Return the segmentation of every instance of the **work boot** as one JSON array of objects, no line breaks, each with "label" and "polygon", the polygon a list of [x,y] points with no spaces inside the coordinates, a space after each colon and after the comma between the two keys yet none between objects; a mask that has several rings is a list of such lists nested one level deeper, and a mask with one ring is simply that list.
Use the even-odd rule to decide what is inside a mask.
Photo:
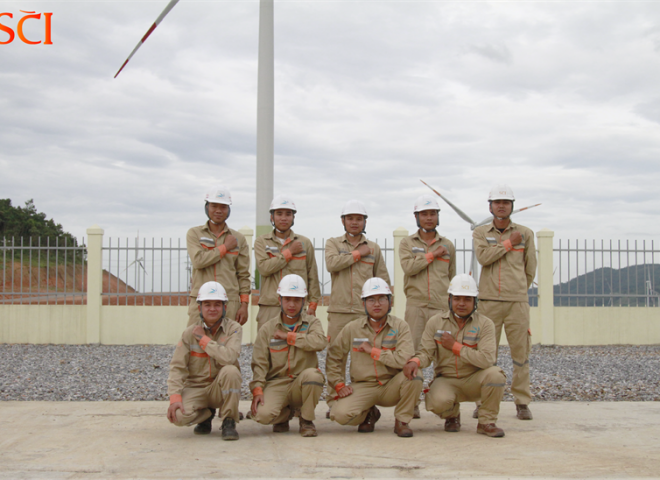
[{"label": "work boot", "polygon": [[413,436],[413,431],[409,428],[409,424],[405,423],[402,422],[397,419],[395,419],[394,433],[396,433],[398,437],[408,438]]},{"label": "work boot", "polygon": [[209,408],[211,415],[209,418],[198,424],[194,428],[194,434],[199,435],[206,435],[211,433],[212,429],[212,420],[215,415],[216,411],[217,410]]},{"label": "work boot", "polygon": [[[245,418],[251,420],[253,419],[253,415],[251,409],[247,412],[247,413]],[[240,415],[239,418],[240,420]]]},{"label": "work boot", "polygon": [[493,423],[489,424],[483,424],[479,423],[477,427],[477,433],[486,435],[490,437],[504,437],[505,435],[504,431]]},{"label": "work boot", "polygon": [[222,440],[238,440],[239,436],[236,430],[236,424],[234,419],[227,417],[223,420],[221,429],[222,433]]},{"label": "work boot", "polygon": [[413,418],[414,419],[420,419],[421,417],[420,412],[419,405],[415,405],[414,409]]},{"label": "work boot", "polygon": [[477,405],[473,412],[472,417],[472,418],[477,419],[478,419],[478,417],[480,405]]},{"label": "work boot", "polygon": [[460,430],[461,425],[460,420],[460,414],[458,415],[459,416],[446,418],[445,422],[444,429],[447,432],[459,432]]},{"label": "work boot", "polygon": [[273,425],[273,433],[284,433],[289,431],[289,422],[287,419],[287,421]]},{"label": "work boot", "polygon": [[302,437],[317,437],[317,431],[313,422],[306,420],[301,416],[299,418],[299,432]]},{"label": "work boot", "polygon": [[533,418],[532,414],[527,405],[522,405],[516,404],[517,414],[517,418],[521,420],[532,420]]},{"label": "work boot", "polygon": [[364,421],[360,424],[358,428],[358,432],[363,433],[370,433],[374,431],[375,426],[376,422],[380,419],[381,415],[379,411],[376,406],[372,406],[367,415]]}]

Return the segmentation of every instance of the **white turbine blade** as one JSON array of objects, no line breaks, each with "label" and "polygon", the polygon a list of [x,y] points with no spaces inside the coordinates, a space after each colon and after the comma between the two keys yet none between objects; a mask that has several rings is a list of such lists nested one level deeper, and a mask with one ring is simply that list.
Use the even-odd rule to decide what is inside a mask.
[{"label": "white turbine blade", "polygon": [[[491,222],[493,218],[494,217],[490,216],[489,217],[476,224],[473,229]],[[511,215],[536,207],[542,205],[540,204],[537,204],[530,206],[519,209],[512,212]]]},{"label": "white turbine blade", "polygon": [[115,78],[117,77],[140,47],[147,39],[164,18],[178,2],[180,0],[171,0],[164,10],[158,17],[154,23],[133,50],[114,77]]},{"label": "white turbine blade", "polygon": [[511,215],[536,207],[542,205],[540,204],[541,203],[526,207],[513,211]]},{"label": "white turbine blade", "polygon": [[419,180],[430,189],[451,207],[460,217],[471,225],[475,222],[466,214],[445,197],[432,187],[422,180]]}]

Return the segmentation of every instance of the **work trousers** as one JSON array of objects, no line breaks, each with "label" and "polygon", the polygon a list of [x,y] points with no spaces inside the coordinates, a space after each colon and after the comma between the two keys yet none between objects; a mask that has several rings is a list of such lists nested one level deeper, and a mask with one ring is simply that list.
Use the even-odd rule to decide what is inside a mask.
[{"label": "work trousers", "polygon": [[410,305],[407,305],[405,312],[405,321],[409,324],[415,350],[416,352],[419,347],[424,330],[429,319],[436,314],[443,312],[443,309],[435,309]]},{"label": "work trousers", "polygon": [[177,410],[175,426],[187,426],[200,423],[209,418],[211,414],[208,408],[221,409],[218,417],[222,420],[229,417],[239,422],[239,403],[242,384],[240,370],[232,365],[221,368],[217,376],[211,384],[205,387],[194,388],[190,387],[184,388],[182,392],[183,413],[181,409]]},{"label": "work trousers", "polygon": [[275,306],[259,305],[259,308],[256,320],[257,322],[257,329],[259,330],[263,325],[276,316],[280,315],[281,311],[281,306],[279,305]]},{"label": "work trousers", "polygon": [[291,409],[301,408],[301,418],[311,421],[315,420],[315,408],[323,391],[324,381],[324,376],[318,369],[310,368],[303,370],[295,380],[287,377],[275,379],[268,381],[263,389],[264,403],[258,406],[257,413],[253,418],[256,422],[267,425],[283,423],[289,420]]},{"label": "work trousers", "polygon": [[389,407],[395,406],[394,417],[404,423],[408,423],[412,420],[415,404],[423,388],[423,380],[420,375],[413,380],[409,380],[400,372],[383,385],[380,385],[376,382],[355,382],[350,385],[354,392],[346,397],[337,399],[332,405],[330,413],[331,420],[343,425],[358,425],[364,422],[369,411],[374,405]]},{"label": "work trousers", "polygon": [[[189,307],[188,312],[189,318],[187,326],[195,325],[200,319],[200,312],[196,298],[191,296],[189,302]],[[240,301],[226,301],[226,308],[225,317],[226,317],[232,320],[236,320],[235,319],[237,312],[240,307]]]},{"label": "work trousers", "polygon": [[[328,338],[331,343],[336,338],[337,338],[345,326],[352,321],[362,316],[362,314],[356,313],[334,313],[328,312]],[[346,367],[348,359],[348,355],[342,358],[341,363],[341,372],[346,372]],[[326,395],[326,402],[330,408],[334,400],[332,395]],[[328,385],[328,391],[332,393],[332,388]],[[346,382],[345,373],[342,381]]]},{"label": "work trousers", "polygon": [[494,366],[476,372],[464,378],[436,377],[425,396],[426,410],[432,412],[444,419],[456,417],[460,414],[460,402],[469,401],[482,401],[478,412],[480,424],[496,423],[506,383],[506,376],[501,368]]},{"label": "work trousers", "polygon": [[527,405],[531,402],[529,365],[529,358],[531,347],[531,338],[529,308],[528,302],[510,302],[483,300],[478,305],[479,312],[492,320],[495,327],[496,345],[499,346],[502,329],[504,327],[511,354],[513,369],[511,391],[516,404]]}]

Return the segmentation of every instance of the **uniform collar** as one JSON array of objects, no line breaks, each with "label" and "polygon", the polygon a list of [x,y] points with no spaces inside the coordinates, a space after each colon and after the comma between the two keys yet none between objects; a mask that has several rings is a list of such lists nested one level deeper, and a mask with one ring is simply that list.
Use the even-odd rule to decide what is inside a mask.
[{"label": "uniform collar", "polygon": [[218,328],[216,329],[215,333],[211,333],[211,331],[207,330],[206,325],[203,319],[201,318],[200,317],[199,323],[204,329],[206,334],[207,331],[211,337],[215,337],[216,336],[222,331],[226,331],[227,320],[228,321],[227,317],[223,317],[219,322],[220,324]]},{"label": "uniform collar", "polygon": [[[285,240],[285,241],[288,239],[295,240],[298,238],[297,237],[294,231],[292,230],[293,229],[289,230],[289,235]],[[275,230],[276,229],[273,229],[270,234],[268,238],[269,238],[274,241],[280,241],[276,239]]]},{"label": "uniform collar", "polygon": [[[306,314],[302,312],[298,320],[294,325],[297,326],[293,329],[295,330],[298,326],[303,324],[304,323],[310,323],[305,319]],[[282,313],[278,318],[277,326],[281,326],[283,330],[287,330],[282,319]]]},{"label": "uniform collar", "polygon": [[[495,231],[499,233],[501,232],[499,230],[496,226],[494,220],[492,220],[490,226],[489,231]],[[517,226],[511,219],[508,226],[507,226],[502,233],[506,232],[508,230],[512,229]]]},{"label": "uniform collar", "polygon": [[[418,229],[413,235],[413,237],[424,243],[426,243],[421,237],[419,231],[420,233],[420,229]],[[443,238],[436,230],[435,233],[435,237],[434,237],[436,241],[442,240]]]},{"label": "uniform collar", "polygon": [[[373,331],[373,327],[370,325],[368,314],[363,317],[362,324],[367,328],[371,328]],[[385,329],[386,326],[389,326],[390,318],[391,320],[391,316],[389,313],[386,318],[386,320],[381,329],[381,331]]]},{"label": "uniform collar", "polygon": [[[206,220],[208,221],[203,225],[203,229],[213,236],[215,236],[215,235],[210,228],[210,220]],[[221,236],[229,231],[229,227],[226,222],[225,224],[225,228],[224,229],[217,237]]]},{"label": "uniform collar", "polygon": [[[360,239],[359,237],[358,245],[367,241],[366,236],[365,238],[364,234],[360,234]],[[352,244],[349,239],[348,233],[346,231],[345,234],[343,236],[343,241],[348,243],[352,245]]]},{"label": "uniform collar", "polygon": [[[448,309],[442,316],[444,318],[448,320],[452,323],[458,328],[458,325],[454,318],[452,314]],[[478,312],[474,312],[466,321],[463,328],[473,321],[476,321],[476,317],[478,314]]]}]

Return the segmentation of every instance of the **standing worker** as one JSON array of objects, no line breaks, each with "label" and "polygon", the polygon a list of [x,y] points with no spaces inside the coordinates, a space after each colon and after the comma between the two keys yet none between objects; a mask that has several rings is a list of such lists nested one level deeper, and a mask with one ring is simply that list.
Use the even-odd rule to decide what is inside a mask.
[{"label": "standing worker", "polygon": [[252,360],[253,381],[249,384],[253,395],[251,410],[253,419],[259,423],[273,426],[273,432],[280,433],[289,431],[289,421],[295,409],[300,409],[299,424],[299,432],[304,437],[316,437],[317,433],[314,423],[316,406],[323,391],[324,377],[318,367],[318,360],[316,352],[323,350],[328,344],[320,321],[315,317],[304,313],[304,300],[307,295],[305,283],[300,276],[292,274],[286,276],[279,282],[278,293],[281,311],[280,315],[271,319],[259,329],[254,345]]},{"label": "standing worker", "polygon": [[216,282],[208,282],[200,287],[197,302],[200,315],[195,325],[187,327],[176,347],[169,367],[168,392],[170,403],[167,413],[168,420],[178,426],[197,424],[194,430],[194,434],[210,434],[212,427],[212,420],[218,408],[220,409],[221,428],[223,440],[237,440],[239,437],[235,427],[239,419],[238,409],[242,382],[240,370],[235,365],[241,352],[242,330],[241,325],[225,316],[227,297],[223,286]]},{"label": "standing worker", "polygon": [[529,358],[531,343],[528,290],[534,280],[537,263],[533,232],[529,228],[513,223],[509,217],[512,213],[515,199],[513,192],[507,185],[493,187],[489,196],[489,209],[494,218],[492,223],[476,228],[473,233],[474,245],[477,258],[482,267],[479,285],[481,313],[491,319],[495,326],[495,338],[498,347],[503,325],[509,342],[513,366],[513,373],[511,389],[517,409],[517,418],[523,420],[532,420],[532,414],[528,406],[531,401],[529,367]]},{"label": "standing worker", "polygon": [[[417,350],[429,318],[448,309],[448,296],[447,292],[450,281],[456,273],[455,256],[455,248],[452,242],[438,233],[440,207],[433,196],[426,194],[417,198],[414,207],[414,214],[418,228],[418,232],[401,240],[400,249],[400,261],[404,274],[404,290],[406,297],[405,319],[410,327],[415,350]],[[414,418],[420,418],[419,399],[415,409]]]},{"label": "standing worker", "polygon": [[[413,430],[408,426],[413,416],[415,404],[422,390],[423,380],[420,376],[410,380],[403,374],[402,369],[414,353],[410,331],[406,322],[390,314],[392,303],[392,293],[387,283],[382,279],[376,277],[366,280],[362,290],[362,298],[365,314],[345,326],[329,347],[326,362],[326,373],[331,392],[336,392],[336,397],[332,403],[330,418],[340,424],[358,426],[359,433],[371,433],[381,415],[376,405],[395,408],[394,413],[395,418],[394,433],[401,437],[413,437]],[[350,376],[351,384],[345,385],[345,372],[341,370],[351,352]]]},{"label": "standing worker", "polygon": [[494,365],[496,357],[496,347],[494,326],[491,320],[477,312],[478,294],[476,282],[469,274],[459,274],[452,279],[449,288],[449,311],[433,316],[427,324],[420,346],[415,355],[404,367],[404,373],[410,380],[417,376],[419,368],[425,368],[434,363],[434,379],[426,396],[426,409],[445,419],[444,430],[448,432],[460,432],[460,402],[482,400],[476,432],[492,437],[504,437],[504,431],[495,425],[506,382],[506,376],[502,369]]},{"label": "standing worker", "polygon": [[[366,229],[367,213],[363,204],[356,200],[349,200],[342,209],[341,220],[346,233],[339,237],[330,238],[326,243],[325,250],[325,259],[326,267],[331,276],[332,286],[328,314],[328,340],[331,341],[338,336],[345,325],[364,315],[364,307],[361,299],[362,287],[369,278],[380,277],[390,286],[390,279],[380,247],[374,242],[368,240],[364,234]],[[340,370],[345,371],[345,361]]]},{"label": "standing worker", "polygon": [[260,283],[259,309],[257,317],[258,330],[271,319],[279,316],[281,311],[277,291],[279,283],[284,276],[291,274],[299,275],[305,283],[309,292],[307,310],[307,315],[315,315],[316,309],[321,296],[318,277],[318,271],[315,257],[314,246],[308,238],[294,233],[291,229],[294,223],[297,208],[291,199],[283,195],[278,195],[272,200],[270,208],[270,216],[273,231],[257,238],[254,245],[254,253],[257,266],[261,278]]},{"label": "standing worker", "polygon": [[231,194],[224,186],[217,186],[205,195],[205,210],[208,220],[204,225],[189,229],[186,238],[188,254],[192,263],[191,288],[188,313],[189,317],[188,326],[194,325],[200,319],[196,299],[200,286],[209,281],[216,281],[223,285],[227,293],[226,316],[242,325],[246,323],[248,316],[248,305],[251,289],[249,248],[243,235],[239,232],[228,227],[226,222],[231,212]]}]

